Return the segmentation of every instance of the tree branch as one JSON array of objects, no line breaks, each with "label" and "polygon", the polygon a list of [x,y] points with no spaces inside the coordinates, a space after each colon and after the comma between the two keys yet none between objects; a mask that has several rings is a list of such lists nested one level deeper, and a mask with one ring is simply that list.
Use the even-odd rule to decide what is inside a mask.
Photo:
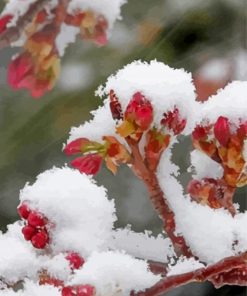
[{"label": "tree branch", "polygon": [[137,142],[132,140],[131,138],[127,137],[126,140],[128,144],[131,149],[133,158],[132,163],[132,168],[134,172],[145,184],[148,190],[150,197],[152,203],[159,216],[162,220],[164,225],[164,229],[168,236],[171,240],[174,246],[175,251],[178,256],[183,255],[187,257],[193,256],[189,248],[186,244],[185,239],[181,236],[176,236],[175,233],[176,230],[175,215],[169,206],[161,189],[155,172],[150,171],[145,164],[142,156],[140,152],[139,147]]},{"label": "tree branch", "polygon": [[246,270],[247,268],[246,263],[247,257],[247,253],[244,253],[238,256],[232,256],[224,259],[220,261],[205,268],[201,268],[194,271],[182,274],[167,277],[162,280],[152,287],[143,292],[133,293],[130,295],[137,296],[156,296],[161,295],[165,293],[171,289],[186,284],[193,282],[202,282],[208,280],[210,281],[218,287],[231,283],[237,284],[246,285],[247,281],[247,275]]}]

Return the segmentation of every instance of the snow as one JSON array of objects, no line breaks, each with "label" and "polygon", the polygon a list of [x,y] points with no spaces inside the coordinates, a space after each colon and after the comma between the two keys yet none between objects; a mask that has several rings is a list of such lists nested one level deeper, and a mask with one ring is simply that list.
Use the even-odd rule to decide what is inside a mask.
[{"label": "snow", "polygon": [[96,287],[97,296],[101,296],[105,295],[110,296],[120,295],[124,296],[128,296],[131,290],[142,290],[155,284],[161,278],[153,274],[148,270],[148,265],[145,261],[134,258],[124,253],[109,251],[107,252],[94,252],[80,270],[76,271],[75,275],[69,284],[71,285],[84,284],[90,284]]},{"label": "snow", "polygon": [[109,29],[111,29],[114,24],[115,20],[121,19],[121,7],[125,2],[126,4],[126,0],[71,0],[68,9],[68,13],[72,14],[79,10],[84,11],[91,10],[95,12],[95,13],[99,15],[103,15],[107,20],[109,25]]},{"label": "snow", "polygon": [[197,112],[198,105],[195,101],[195,90],[192,81],[191,74],[182,69],[174,69],[160,62],[154,60],[149,63],[140,61],[135,61],[129,64],[117,72],[116,74],[109,77],[105,85],[100,86],[96,93],[102,97],[107,96],[112,88],[114,90],[122,106],[122,109],[125,110],[133,95],[137,92],[141,92],[152,103],[154,111],[154,125],[158,127],[160,126],[160,122],[163,117],[164,112],[172,111],[176,105],[179,110],[182,118],[186,118],[188,122],[184,132],[186,135],[194,127],[194,116]]},{"label": "snow", "polygon": [[97,186],[94,180],[76,170],[71,169],[67,167],[61,168],[54,168],[43,173],[38,176],[36,181],[33,185],[27,184],[21,192],[20,197],[21,202],[27,201],[31,208],[40,212],[49,219],[50,222],[56,226],[50,226],[49,233],[51,237],[51,248],[53,252],[68,251],[75,251],[79,253],[84,257],[87,256],[94,250],[102,249],[108,239],[111,235],[111,231],[115,220],[115,209],[113,200],[108,200],[105,188]]},{"label": "snow", "polygon": [[218,163],[213,160],[208,156],[202,152],[198,150],[194,150],[190,153],[191,159],[191,167],[188,169],[194,173],[192,178],[197,179],[209,178],[218,179],[223,177],[223,173],[224,173],[222,166]]},{"label": "snow", "polygon": [[0,296],[44,296],[61,296],[61,291],[59,291],[59,289],[49,285],[43,285],[41,286],[37,284],[30,281],[26,281],[24,285],[24,286],[23,290],[18,290],[20,291],[15,292],[12,290],[7,290],[9,289],[4,290],[0,290]]},{"label": "snow", "polygon": [[39,268],[39,262],[37,257],[31,245],[25,241],[22,237],[21,230],[21,224],[17,222],[10,226],[8,232],[5,234],[0,234],[0,271],[1,277],[5,282],[10,283],[14,282],[14,283],[27,277],[31,277],[35,276]]},{"label": "snow", "polygon": [[189,272],[193,271],[197,269],[203,268],[206,266],[194,258],[190,258],[182,257],[177,260],[175,264],[176,265],[169,264],[167,275],[167,276],[171,276],[175,275]]},{"label": "snow", "polygon": [[116,229],[113,233],[113,237],[110,243],[109,247],[115,250],[123,250],[135,257],[142,258],[147,260],[151,260],[159,262],[164,262],[164,263],[168,262],[168,258],[170,258],[175,255],[170,239],[164,238],[161,234],[156,237],[152,236],[150,232],[146,231],[143,233],[136,233],[128,227],[123,229]]},{"label": "snow", "polygon": [[56,39],[56,44],[59,54],[61,57],[65,54],[65,50],[70,43],[74,43],[76,41],[76,37],[79,32],[80,32],[79,28],[72,26],[67,25],[62,23],[60,32],[58,35]]},{"label": "snow", "polygon": [[[209,100],[202,104],[202,113],[201,111],[202,120],[207,120],[211,123],[215,123],[219,116],[223,116],[228,118],[234,123],[238,124],[240,119],[247,120],[247,114],[246,112],[247,108],[247,101],[246,97],[247,89],[247,81],[235,81],[228,84],[225,88],[221,90],[215,95],[210,97]],[[201,121],[199,118],[198,121]]]},{"label": "snow", "polygon": [[93,111],[90,113],[93,115],[93,119],[83,124],[78,127],[73,127],[70,132],[70,136],[68,140],[68,143],[78,138],[84,137],[89,139],[93,141],[96,141],[101,142],[103,136],[112,136],[116,135],[115,130],[116,126],[116,122],[113,120],[110,109],[109,104],[109,100],[105,100],[104,105]]},{"label": "snow", "polygon": [[[157,176],[162,189],[176,217],[177,232],[182,233],[187,243],[191,248],[192,252],[203,262],[210,264],[218,261],[226,257],[234,255],[240,251],[246,251],[247,247],[247,230],[246,226],[247,212],[243,213],[239,213],[233,218],[225,209],[211,209],[210,207],[201,205],[191,201],[189,196],[183,194],[183,189],[179,182],[172,175],[178,171],[170,161],[170,153],[163,153],[158,169]],[[236,244],[234,248],[232,246]]]}]

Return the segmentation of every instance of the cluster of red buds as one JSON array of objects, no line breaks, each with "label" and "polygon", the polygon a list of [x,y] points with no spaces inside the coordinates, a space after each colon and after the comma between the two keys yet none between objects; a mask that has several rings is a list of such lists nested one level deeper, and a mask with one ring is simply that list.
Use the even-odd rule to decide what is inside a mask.
[{"label": "cluster of red buds", "polygon": [[[98,45],[105,45],[107,41],[107,34],[108,24],[106,19],[101,15],[97,15],[91,11],[78,11],[73,15],[67,13],[68,1],[61,1],[49,14],[45,8],[41,9],[37,3],[31,4],[28,12],[37,10],[30,22],[24,26],[23,30],[26,40],[23,46],[23,52],[16,56],[9,65],[8,72],[8,84],[14,89],[28,89],[33,97],[37,98],[42,96],[53,88],[59,76],[60,70],[60,53],[57,47],[56,39],[63,29],[63,24],[73,26],[79,28],[81,38],[87,40],[91,40]],[[0,34],[8,34],[9,24],[13,18],[13,15],[3,15],[0,19]],[[23,15],[23,19],[31,17]],[[10,36],[5,39],[12,41]],[[17,33],[22,29],[19,27]]]},{"label": "cluster of red buds", "polygon": [[245,169],[246,165],[243,153],[244,142],[247,138],[247,122],[240,122],[237,126],[231,122],[227,117],[220,116],[214,124],[201,125],[197,125],[192,134],[192,140],[195,148],[200,150],[222,166],[224,172],[222,178],[215,180],[211,178],[205,178],[200,181],[196,180],[191,181],[188,186],[188,191],[193,199],[202,204],[206,204],[213,208],[217,208],[224,207],[229,209],[233,214],[235,211],[231,201],[236,187],[241,187],[247,184],[247,174]]},{"label": "cluster of red buds", "polygon": [[[161,121],[161,128],[151,127],[153,120],[153,108],[151,102],[140,92],[136,92],[132,97],[124,112],[118,98],[112,89],[109,94],[110,100],[110,109],[114,120],[116,120],[116,133],[128,141],[132,141],[138,143],[145,133],[146,140],[146,144],[144,148],[145,152],[145,162],[151,171],[155,171],[162,153],[169,145],[171,136],[180,134],[184,129],[187,121],[181,117],[178,108],[175,107],[174,110],[164,113],[164,117]],[[104,160],[105,160],[107,168],[115,174],[117,170],[117,166],[122,163],[131,163],[131,156],[126,147],[122,144],[113,136],[105,136],[102,143],[91,141],[86,138],[80,138],[71,142],[65,147],[64,151],[68,156],[80,153],[84,155],[71,161],[71,165],[83,173],[94,175],[99,171]]]},{"label": "cluster of red buds", "polygon": [[114,137],[106,136],[102,138],[104,142],[102,143],[91,141],[85,138],[80,138],[75,140],[71,142],[65,147],[64,151],[68,156],[76,154],[83,154],[83,156],[78,157],[71,162],[71,165],[82,173],[90,175],[94,175],[98,173],[104,160],[108,169],[112,171],[115,174],[117,170],[117,166],[121,163],[128,163],[130,159],[129,153],[125,147]]},{"label": "cluster of red buds", "polygon": [[23,202],[18,208],[18,212],[21,218],[25,220],[26,221],[26,225],[22,228],[22,232],[24,237],[27,241],[31,241],[32,244],[35,248],[40,249],[44,249],[47,245],[49,242],[49,237],[47,229],[48,220],[40,213],[34,210],[31,210],[27,203]]},{"label": "cluster of red buds", "polygon": [[94,296],[95,294],[95,288],[93,286],[86,284],[88,285],[81,285],[72,287],[70,286],[64,287],[62,290],[62,296]]}]

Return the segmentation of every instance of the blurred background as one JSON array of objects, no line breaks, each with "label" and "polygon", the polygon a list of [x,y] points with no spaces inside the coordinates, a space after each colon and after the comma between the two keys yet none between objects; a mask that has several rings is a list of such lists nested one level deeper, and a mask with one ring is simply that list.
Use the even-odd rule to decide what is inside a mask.
[{"label": "blurred background", "polygon": [[[247,0],[129,0],[122,10],[123,20],[116,23],[108,45],[102,48],[98,48],[91,44],[79,40],[68,49],[62,63],[62,72],[60,80],[55,90],[39,100],[33,100],[25,91],[13,92],[6,83],[6,68],[12,56],[16,51],[8,48],[0,52],[0,131],[1,135],[0,148],[0,223],[2,231],[17,218],[16,209],[19,191],[28,182],[33,182],[37,174],[54,166],[61,166],[70,160],[62,153],[62,145],[66,142],[71,126],[77,126],[90,118],[90,111],[96,108],[102,102],[93,95],[98,85],[105,82],[107,77],[126,64],[136,59],[149,60],[156,59],[177,68],[184,68],[193,73],[199,100],[204,100],[232,80],[247,80]],[[119,220],[116,226],[121,227],[131,224],[135,231],[151,230],[155,233],[161,232],[161,224],[151,207],[144,187],[131,173],[128,168],[122,167],[115,178],[104,168],[96,179],[108,189],[110,197],[115,198]],[[246,289],[238,287],[226,287],[216,290],[209,284],[194,284],[171,291],[168,295],[246,295]],[[191,176],[186,172],[189,165],[189,152],[191,145],[189,138],[181,138],[182,145],[175,147],[174,160],[181,168],[180,180],[185,186]],[[237,192],[236,200],[241,203],[241,209],[245,210],[246,188]],[[0,9],[4,6],[1,2]]]}]

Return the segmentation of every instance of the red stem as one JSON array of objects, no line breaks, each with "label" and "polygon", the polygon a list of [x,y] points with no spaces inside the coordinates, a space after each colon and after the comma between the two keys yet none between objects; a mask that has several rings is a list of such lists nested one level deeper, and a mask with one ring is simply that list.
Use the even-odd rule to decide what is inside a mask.
[{"label": "red stem", "polygon": [[175,236],[176,229],[175,216],[174,212],[170,209],[163,192],[161,189],[155,172],[151,171],[148,169],[140,152],[139,147],[137,142],[128,137],[126,140],[128,144],[131,149],[133,158],[132,159],[132,168],[134,172],[145,184],[148,190],[150,197],[152,203],[159,216],[162,220],[164,225],[164,229],[168,236],[171,240],[173,244],[175,251],[178,256],[183,255],[187,257],[193,256],[189,248],[186,244],[185,239],[181,236]]},{"label": "red stem", "polygon": [[247,284],[246,273],[246,268],[247,252],[238,256],[234,256],[226,258],[220,261],[205,268],[201,268],[194,271],[182,274],[167,277],[162,280],[152,287],[143,292],[135,293],[130,294],[136,296],[156,296],[161,295],[165,293],[171,289],[188,283],[195,282],[200,282],[208,280],[212,281],[217,286],[221,286],[230,283],[246,285]]}]

